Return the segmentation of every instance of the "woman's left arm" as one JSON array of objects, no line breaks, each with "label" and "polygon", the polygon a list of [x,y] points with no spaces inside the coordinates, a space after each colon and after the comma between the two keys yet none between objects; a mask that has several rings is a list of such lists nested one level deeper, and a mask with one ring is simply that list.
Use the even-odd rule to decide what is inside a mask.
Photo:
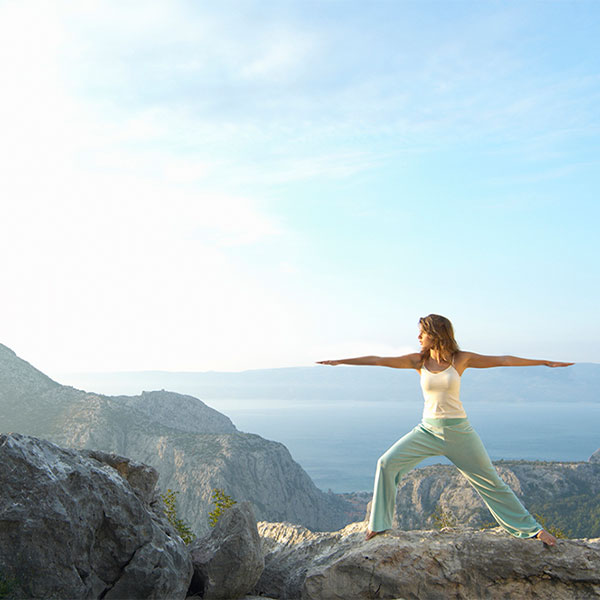
[{"label": "woman's left arm", "polygon": [[500,356],[494,356],[482,355],[470,352],[461,352],[460,360],[463,370],[467,368],[488,368],[505,366],[535,366],[539,365],[551,367],[565,367],[575,364],[572,362],[562,362],[546,360],[530,359],[517,357],[508,355]]}]

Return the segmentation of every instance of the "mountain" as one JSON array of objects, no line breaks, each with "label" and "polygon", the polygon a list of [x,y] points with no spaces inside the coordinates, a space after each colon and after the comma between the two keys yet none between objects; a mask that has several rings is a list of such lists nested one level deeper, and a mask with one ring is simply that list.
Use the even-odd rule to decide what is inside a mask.
[{"label": "mountain", "polygon": [[[422,401],[418,378],[412,370],[389,369],[378,367],[316,366],[253,370],[239,372],[167,372],[163,371],[96,373],[63,373],[60,378],[85,389],[92,389],[106,393],[138,393],[144,389],[173,389],[207,399],[260,399],[313,401],[317,400],[342,401],[373,399],[395,401]],[[583,402],[600,402],[597,391],[600,386],[600,363],[578,363],[568,368],[552,369],[546,367],[479,369],[468,369],[462,384],[461,396],[464,402],[562,402],[572,400]]]},{"label": "mountain", "polygon": [[155,467],[160,473],[159,486],[180,492],[178,499],[180,514],[197,533],[207,530],[207,513],[212,509],[210,498],[213,488],[220,488],[238,501],[248,500],[253,503],[258,518],[302,524],[310,529],[334,530],[348,523],[345,501],[332,494],[326,494],[319,490],[282,444],[238,431],[229,419],[192,396],[165,391],[144,392],[136,396],[107,396],[83,391],[57,383],[19,357],[6,346],[0,345],[0,427],[2,432],[12,431],[44,438],[64,446],[93,449],[120,454]]}]

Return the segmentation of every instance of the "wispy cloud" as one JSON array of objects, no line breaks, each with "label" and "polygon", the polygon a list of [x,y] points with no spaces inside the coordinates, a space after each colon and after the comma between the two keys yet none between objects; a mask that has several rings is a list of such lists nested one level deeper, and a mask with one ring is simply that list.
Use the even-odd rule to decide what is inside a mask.
[{"label": "wispy cloud", "polygon": [[[300,15],[254,12],[250,3],[238,17],[234,12],[184,3],[147,2],[141,12],[137,3],[83,3],[75,8],[67,2],[58,5],[38,52],[54,63],[46,82],[62,81],[61,91],[75,112],[84,106],[88,156],[104,163],[120,144],[143,165],[153,143],[167,159],[189,153],[188,164],[199,164],[198,179],[209,172],[211,163],[228,164],[229,181],[249,179],[244,166],[250,158],[255,177],[281,172],[273,181],[344,175],[379,165],[387,157],[372,139],[385,140],[399,152],[439,149],[486,139],[500,144],[535,137],[561,126],[554,140],[557,145],[594,116],[599,83],[593,74],[573,73],[556,82],[543,72],[537,74],[517,38],[526,16],[523,11],[508,7],[449,21],[445,27],[424,25],[419,37],[399,22],[398,29],[383,29],[381,39],[375,38],[368,27],[354,19],[352,10],[332,29],[330,21],[308,20]],[[194,179],[193,168],[172,167],[172,177]],[[280,158],[272,150],[283,146],[288,156]]]}]

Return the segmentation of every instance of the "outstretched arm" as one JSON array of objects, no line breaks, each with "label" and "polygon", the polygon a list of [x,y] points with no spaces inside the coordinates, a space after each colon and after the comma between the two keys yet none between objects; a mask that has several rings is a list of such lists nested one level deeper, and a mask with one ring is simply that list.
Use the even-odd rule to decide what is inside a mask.
[{"label": "outstretched arm", "polygon": [[563,362],[544,360],[522,358],[508,355],[500,356],[492,356],[482,355],[470,352],[461,352],[460,361],[462,363],[463,369],[468,368],[487,368],[505,366],[532,366],[541,365],[551,367],[565,367],[575,364],[571,362]]},{"label": "outstretched arm", "polygon": [[331,360],[317,361],[317,364],[329,365],[333,366],[342,364],[353,365],[385,366],[395,368],[413,368],[418,369],[421,362],[420,353],[414,353],[396,357],[365,356],[354,358]]}]

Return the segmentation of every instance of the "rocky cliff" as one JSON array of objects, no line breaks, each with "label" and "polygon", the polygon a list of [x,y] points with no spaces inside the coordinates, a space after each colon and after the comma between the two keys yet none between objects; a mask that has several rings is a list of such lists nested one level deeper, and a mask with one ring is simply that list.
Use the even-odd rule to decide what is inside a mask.
[{"label": "rocky cliff", "polygon": [[9,349],[0,344],[0,425],[2,432],[15,431],[41,437],[65,446],[80,448],[86,447],[119,454],[153,466],[160,472],[159,486],[179,491],[178,501],[181,515],[198,534],[206,531],[212,488],[221,488],[237,500],[252,502],[258,519],[284,520],[321,530],[337,529],[347,523],[345,502],[337,497],[320,491],[283,445],[257,436],[238,432],[229,419],[193,397],[165,391],[145,392],[138,396],[103,396],[60,385],[17,356]]}]

